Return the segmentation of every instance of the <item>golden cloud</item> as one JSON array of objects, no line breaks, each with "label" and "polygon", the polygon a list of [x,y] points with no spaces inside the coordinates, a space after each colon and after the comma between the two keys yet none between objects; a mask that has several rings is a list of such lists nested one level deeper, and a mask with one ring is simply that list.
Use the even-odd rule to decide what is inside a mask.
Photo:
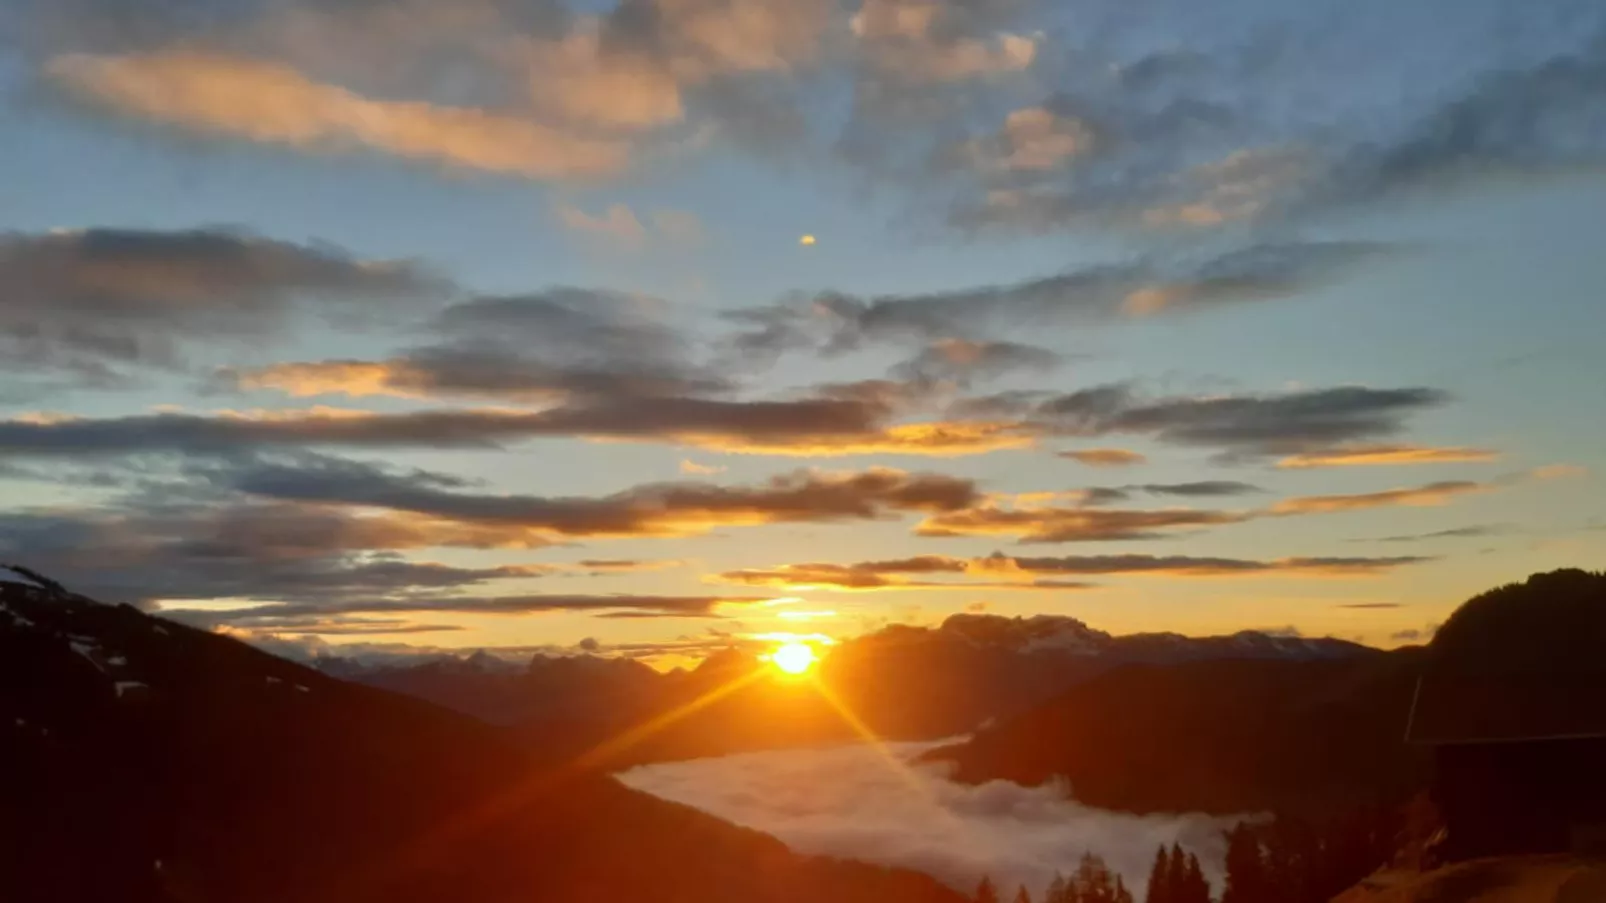
[{"label": "golden cloud", "polygon": [[317,83],[289,65],[212,53],[171,50],[141,55],[109,56],[72,54],[56,57],[47,64],[47,73],[73,95],[128,115],[213,134],[310,151],[369,150],[467,168],[539,178],[595,177],[622,171],[629,162],[628,146],[618,141],[580,135],[525,119],[477,108],[444,106],[424,102],[375,100],[331,84]]},{"label": "golden cloud", "polygon": [[[729,571],[708,577],[714,583],[774,587],[799,591],[869,592],[891,590],[1047,590],[1087,588],[1089,584],[1053,579],[1094,575],[1146,575],[1195,578],[1273,576],[1338,577],[1374,576],[1400,567],[1433,560],[1417,556],[1379,557],[1293,557],[1270,560],[1141,555],[1137,554],[1052,557],[1018,557],[997,554],[980,558],[959,558],[935,555],[888,561],[873,561],[848,564],[808,563]],[[921,580],[918,575],[952,575],[960,580]]]},{"label": "golden cloud", "polygon": [[687,444],[724,452],[800,457],[825,457],[880,454],[901,454],[940,457],[956,457],[1027,448],[1036,444],[1036,438],[1021,433],[1018,424],[1003,422],[969,421],[946,421],[895,425],[865,432],[836,435],[827,434],[774,441],[761,437],[696,433],[675,434],[674,438]]},{"label": "golden cloud", "polygon": [[1490,484],[1468,481],[1443,481],[1416,487],[1400,488],[1370,493],[1343,495],[1292,497],[1278,502],[1267,511],[1273,515],[1290,515],[1331,513],[1399,506],[1437,506],[1446,504],[1457,496],[1488,491],[1494,487]]},{"label": "golden cloud", "polygon": [[1147,462],[1146,456],[1134,451],[1116,448],[1091,448],[1093,449],[1069,450],[1058,452],[1059,456],[1093,467],[1119,467],[1143,464]]},{"label": "golden cloud", "polygon": [[1255,517],[1252,513],[1193,509],[1140,510],[1038,507],[1013,509],[989,504],[935,515],[921,522],[916,529],[917,536],[941,537],[1003,535],[1017,537],[1026,542],[1066,542],[1132,540],[1156,538],[1179,529],[1239,523]]},{"label": "golden cloud", "polygon": [[1493,461],[1501,457],[1497,451],[1472,447],[1440,447],[1409,445],[1359,445],[1339,447],[1292,455],[1280,459],[1275,466],[1286,469],[1299,469],[1344,466],[1376,466]]}]

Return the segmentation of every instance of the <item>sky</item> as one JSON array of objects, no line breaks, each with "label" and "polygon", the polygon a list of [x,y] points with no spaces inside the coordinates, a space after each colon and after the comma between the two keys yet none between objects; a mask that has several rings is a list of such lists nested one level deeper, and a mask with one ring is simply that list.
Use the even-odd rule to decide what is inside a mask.
[{"label": "sky", "polygon": [[1419,641],[1468,595],[1543,569],[1595,565],[1606,550],[1606,418],[1599,416],[1606,260],[1606,7],[1581,0],[1235,0],[1205,5],[1182,0],[464,0],[178,0],[135,7],[110,0],[0,0],[0,555],[88,594],[172,613],[246,638],[315,647],[596,651],[678,663],[738,639],[797,633],[841,640],[897,622],[931,625],[958,611],[1066,615],[1111,632],[1283,630],[1390,646]]}]

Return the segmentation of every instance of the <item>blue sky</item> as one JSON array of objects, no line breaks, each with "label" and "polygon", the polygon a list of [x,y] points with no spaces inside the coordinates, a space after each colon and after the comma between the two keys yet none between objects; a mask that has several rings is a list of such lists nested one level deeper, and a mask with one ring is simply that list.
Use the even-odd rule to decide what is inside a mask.
[{"label": "blue sky", "polygon": [[[1541,569],[1592,565],[1606,548],[1606,419],[1598,415],[1606,258],[1606,12],[1587,2],[1225,3],[993,0],[634,0],[617,6],[521,0],[178,3],[130,18],[110,2],[4,3],[0,167],[0,486],[0,553],[81,587],[250,636],[310,643],[570,648],[587,637],[616,652],[673,661],[742,637],[794,630],[847,638],[892,620],[929,624],[957,611],[1070,614],[1109,631],[1289,629],[1392,645],[1418,638],[1470,593]],[[1129,464],[1097,466],[1057,452],[1124,449]]]}]

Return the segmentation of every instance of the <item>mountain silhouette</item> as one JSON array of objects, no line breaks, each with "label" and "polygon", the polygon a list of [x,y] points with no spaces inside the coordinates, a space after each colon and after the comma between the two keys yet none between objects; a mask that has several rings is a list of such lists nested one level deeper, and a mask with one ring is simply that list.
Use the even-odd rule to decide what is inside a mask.
[{"label": "mountain silhouette", "polygon": [[71,594],[39,576],[11,568],[0,572],[0,831],[0,900],[154,903],[410,903],[569,900],[911,901],[950,903],[963,899],[924,875],[794,855],[774,839],[636,792],[595,771],[539,761],[501,729],[413,698],[343,681],[221,636]]},{"label": "mountain silhouette", "polygon": [[1421,784],[1425,763],[1404,744],[1404,730],[1421,649],[1333,661],[1213,660],[1169,666],[1141,665],[1122,667],[1082,684],[1030,712],[983,731],[964,744],[931,752],[930,757],[954,762],[957,779],[978,783],[996,778],[1034,784],[1058,777],[1068,780],[1078,800],[1091,806],[1140,812],[1196,810],[1222,814],[1262,811],[1325,812],[1368,800],[1398,800]]},{"label": "mountain silhouette", "polygon": [[1458,608],[1426,647],[1319,659],[1201,660],[1171,665],[1136,665],[1112,669],[959,744],[928,755],[954,763],[958,779],[976,783],[998,778],[1034,784],[1057,776],[1068,780],[1079,800],[1090,805],[1143,812],[1193,810],[1221,813],[1267,811],[1325,814],[1367,802],[1394,803],[1427,786],[1429,767],[1425,742],[1595,734],[1606,730],[1600,701],[1606,700],[1606,575],[1563,569],[1479,594]]},{"label": "mountain silhouette", "polygon": [[1161,633],[1114,636],[1064,616],[1008,617],[961,613],[932,628],[895,625],[830,648],[814,676],[830,698],[803,684],[742,678],[769,665],[736,648],[716,652],[692,670],[661,673],[633,661],[592,656],[533,656],[523,668],[479,657],[371,666],[348,660],[324,659],[319,667],[368,684],[407,693],[514,728],[539,752],[572,754],[656,714],[677,711],[734,681],[741,686],[616,755],[612,765],[710,756],[745,750],[850,741],[858,735],[836,706],[851,710],[859,724],[883,739],[934,740],[969,732],[983,724],[1020,714],[1078,684],[1130,663],[1166,665],[1212,660],[1343,661],[1379,655],[1375,650],[1336,639],[1289,637],[1250,631],[1213,638]]}]

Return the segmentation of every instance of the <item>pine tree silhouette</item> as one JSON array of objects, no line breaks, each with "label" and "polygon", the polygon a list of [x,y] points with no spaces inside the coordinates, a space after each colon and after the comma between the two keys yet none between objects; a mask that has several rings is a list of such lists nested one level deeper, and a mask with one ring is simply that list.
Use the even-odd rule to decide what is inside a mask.
[{"label": "pine tree silhouette", "polygon": [[1069,883],[1069,903],[1114,903],[1115,895],[1114,877],[1103,859],[1089,852],[1082,856],[1076,872]]},{"label": "pine tree silhouette", "polygon": [[1171,883],[1170,872],[1170,857],[1166,846],[1162,843],[1158,848],[1150,874],[1145,899],[1146,903],[1180,903],[1175,898],[1175,890]]},{"label": "pine tree silhouette", "polygon": [[1226,878],[1221,903],[1269,903],[1266,864],[1258,836],[1253,828],[1246,824],[1239,824],[1228,835],[1228,850],[1226,856]]},{"label": "pine tree silhouette", "polygon": [[1208,881],[1204,876],[1197,856],[1190,852],[1187,857],[1183,881],[1177,892],[1179,903],[1211,903],[1210,888]]},{"label": "pine tree silhouette", "polygon": [[1069,889],[1066,879],[1060,873],[1056,872],[1046,891],[1045,898],[1045,903],[1072,903],[1069,894]]},{"label": "pine tree silhouette", "polygon": [[1014,899],[1014,903],[1032,903],[1032,898],[1026,886],[1023,883],[1018,889],[1017,893]]},{"label": "pine tree silhouette", "polygon": [[981,880],[977,888],[974,899],[976,903],[999,903],[999,898],[995,887],[990,877],[984,876]]}]

